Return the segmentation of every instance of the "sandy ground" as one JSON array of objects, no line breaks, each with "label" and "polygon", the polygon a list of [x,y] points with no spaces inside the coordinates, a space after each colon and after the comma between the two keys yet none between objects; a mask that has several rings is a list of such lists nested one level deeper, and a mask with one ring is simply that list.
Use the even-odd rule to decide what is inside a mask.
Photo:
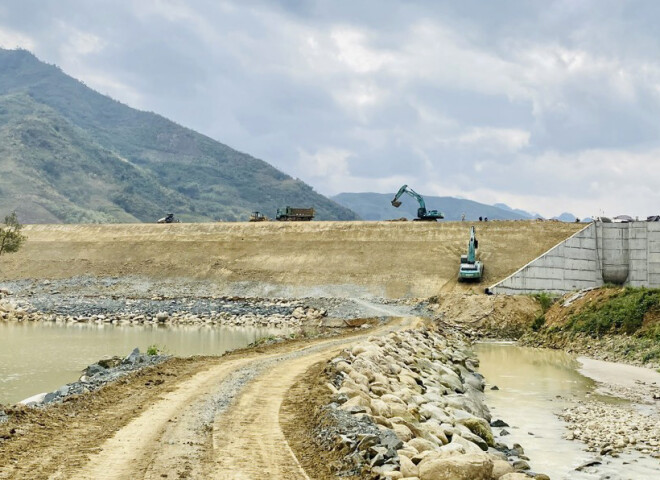
[{"label": "sandy ground", "polygon": [[583,357],[577,357],[582,367],[578,370],[584,375],[598,382],[598,392],[624,398],[634,402],[654,405],[656,414],[660,415],[660,403],[655,400],[660,400],[660,372],[652,369]]},{"label": "sandy ground", "polygon": [[373,295],[392,298],[409,297],[426,297],[457,288],[478,291],[504,278],[585,226],[556,222],[510,221],[477,223],[481,259],[485,265],[485,276],[481,284],[456,285],[460,255],[466,253],[470,224],[466,222],[289,222],[184,224],[80,225],[29,225],[24,231],[28,238],[25,247],[18,253],[2,257],[2,272],[5,280],[67,278],[80,275],[103,277],[140,276],[159,279],[174,278],[198,279],[212,282],[218,293],[258,296],[352,296]]}]

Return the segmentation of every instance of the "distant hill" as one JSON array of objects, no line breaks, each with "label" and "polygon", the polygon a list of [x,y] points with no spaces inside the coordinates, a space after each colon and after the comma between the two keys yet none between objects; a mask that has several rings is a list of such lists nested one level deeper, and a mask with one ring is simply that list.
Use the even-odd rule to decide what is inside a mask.
[{"label": "distant hill", "polygon": [[531,219],[536,218],[544,218],[539,214],[530,212],[520,209],[514,209],[503,203],[496,203],[492,206],[508,211],[513,212],[525,218]]},{"label": "distant hill", "polygon": [[317,193],[308,185],[276,169],[265,162],[240,152],[155,114],[136,110],[90,89],[80,82],[66,75],[57,67],[43,63],[27,51],[0,49],[0,215],[16,210],[21,221],[26,223],[63,222],[151,222],[171,211],[184,221],[245,220],[254,209],[273,217],[277,208],[286,206],[315,207],[318,220],[357,220],[355,213]]},{"label": "distant hill", "polygon": [[[407,195],[402,198],[402,205],[398,208],[393,207],[390,203],[395,193],[388,194],[372,193],[341,193],[331,198],[336,202],[355,212],[364,220],[386,220],[404,217],[412,219],[417,216],[418,202],[414,199]],[[471,221],[478,220],[479,216],[486,217],[490,220],[520,220],[529,218],[512,211],[503,209],[469,200],[452,197],[436,197],[423,195],[428,210],[436,209],[444,213],[446,220],[461,220],[462,214],[466,214],[466,220]]]},{"label": "distant hill", "polygon": [[[514,212],[531,219],[534,218],[545,218],[537,213],[533,213],[529,212],[519,209],[513,209],[507,205],[502,203],[497,203],[493,206],[506,210]],[[564,212],[559,215],[551,218],[553,220],[557,220],[568,223],[572,223],[576,221],[576,216],[569,212]]]},{"label": "distant hill", "polygon": [[552,218],[563,222],[575,222],[576,218],[574,214],[567,212],[565,212],[561,214]]}]

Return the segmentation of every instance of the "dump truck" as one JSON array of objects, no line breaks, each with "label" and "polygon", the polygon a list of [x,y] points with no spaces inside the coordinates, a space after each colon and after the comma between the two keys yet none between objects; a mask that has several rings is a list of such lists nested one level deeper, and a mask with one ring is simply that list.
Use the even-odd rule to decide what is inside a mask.
[{"label": "dump truck", "polygon": [[296,208],[288,206],[277,210],[276,220],[281,221],[311,221],[314,217],[315,212],[313,208]]}]

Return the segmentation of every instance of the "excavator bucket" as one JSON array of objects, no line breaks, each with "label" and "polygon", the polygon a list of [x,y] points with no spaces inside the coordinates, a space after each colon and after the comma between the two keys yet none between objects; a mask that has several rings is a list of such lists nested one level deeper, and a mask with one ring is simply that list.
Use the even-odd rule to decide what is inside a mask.
[{"label": "excavator bucket", "polygon": [[403,203],[400,201],[394,200],[390,203],[395,207],[397,208]]}]

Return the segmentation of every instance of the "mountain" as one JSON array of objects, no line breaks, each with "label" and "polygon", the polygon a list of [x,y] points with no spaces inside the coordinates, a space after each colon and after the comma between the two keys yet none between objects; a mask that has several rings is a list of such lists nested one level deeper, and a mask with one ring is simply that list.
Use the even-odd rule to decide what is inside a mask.
[{"label": "mountain", "polygon": [[552,218],[563,222],[565,222],[572,223],[576,221],[576,217],[572,213],[566,212],[565,212],[557,216]]},{"label": "mountain", "polygon": [[156,114],[136,110],[94,91],[61,71],[58,67],[44,63],[25,50],[0,50],[0,214],[15,210],[23,223],[62,222],[151,222],[169,212],[186,221],[245,220],[254,209],[274,218],[276,208],[286,206],[315,207],[318,220],[350,220],[359,218],[354,212],[313,191],[309,185],[278,170],[263,161],[238,151]]},{"label": "mountain", "polygon": [[[393,207],[390,203],[395,194],[365,193],[341,193],[331,198],[338,203],[355,212],[364,220],[386,220],[404,217],[411,219],[417,217],[418,202],[414,199],[406,195],[402,200],[402,205],[398,208]],[[428,210],[436,209],[443,212],[446,220],[461,220],[462,214],[466,214],[466,220],[473,221],[480,217],[486,217],[490,220],[520,220],[529,218],[512,211],[503,209],[469,200],[452,197],[442,197],[423,196]]]},{"label": "mountain", "polygon": [[536,213],[528,212],[524,210],[520,209],[514,209],[503,203],[497,203],[492,206],[508,211],[513,212],[525,218],[531,219],[540,218],[544,218],[540,214]]}]

